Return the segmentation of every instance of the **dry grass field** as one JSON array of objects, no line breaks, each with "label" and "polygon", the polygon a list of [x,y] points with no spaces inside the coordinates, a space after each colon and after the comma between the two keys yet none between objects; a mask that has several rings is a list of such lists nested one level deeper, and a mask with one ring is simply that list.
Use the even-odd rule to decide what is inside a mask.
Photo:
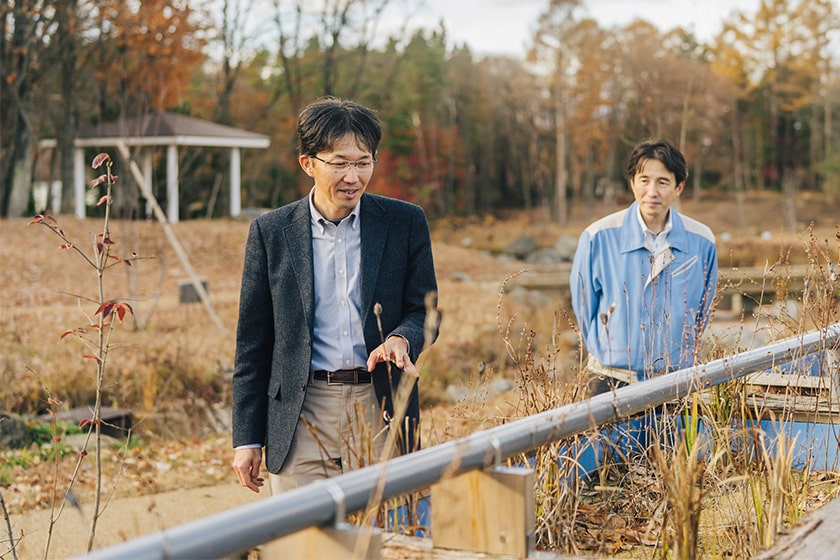
[{"label": "dry grass field", "polygon": [[[115,349],[109,360],[105,391],[107,406],[131,408],[144,419],[147,432],[178,437],[193,434],[205,415],[190,406],[224,402],[232,359],[242,256],[248,225],[247,221],[185,221],[171,228],[196,274],[207,282],[212,307],[223,327],[218,329],[210,312],[199,303],[179,304],[179,284],[190,281],[187,268],[172,247],[161,226],[154,222],[113,222],[111,235],[118,257],[138,256],[131,266],[116,264],[104,273],[104,298],[130,302],[135,314],[115,333]],[[0,410],[31,414],[43,412],[50,394],[72,407],[92,403],[91,364],[84,360],[85,350],[78,340],[59,338],[67,330],[91,324],[98,287],[96,272],[71,250],[60,248],[62,241],[47,229],[25,220],[5,220],[0,226],[0,345],[4,383],[0,393]],[[444,399],[440,392],[450,383],[463,383],[480,362],[502,375],[506,360],[501,331],[526,327],[536,331],[538,345],[547,343],[555,326],[561,330],[573,328],[561,301],[517,301],[498,297],[502,281],[521,270],[539,267],[492,257],[517,237],[532,236],[545,246],[551,246],[560,234],[575,235],[602,209],[577,210],[564,230],[537,214],[521,214],[500,218],[449,219],[433,225],[434,250],[440,285],[440,307],[444,316],[440,339],[420,360],[430,379],[424,393],[428,406]],[[720,241],[721,266],[763,264],[779,258],[780,244],[801,242],[801,232],[788,232],[768,219],[781,213],[781,201],[769,195],[766,200],[750,200],[745,230],[734,230],[732,206],[723,200],[684,205],[683,211],[708,223],[717,233],[728,233],[727,241]],[[64,216],[58,222],[76,246],[88,254],[103,223]],[[825,201],[814,200],[801,209],[802,228],[814,221],[833,240],[830,221]],[[772,240],[761,240],[757,235],[764,230],[772,233]],[[176,411],[186,412],[185,419],[169,416]],[[798,258],[795,249],[788,253],[792,260]]]},{"label": "dry grass field", "polygon": [[[248,224],[244,219],[182,222],[171,228],[197,276],[207,282],[213,314],[199,303],[180,303],[180,285],[189,280],[188,268],[179,258],[159,223],[113,221],[111,235],[116,243],[114,253],[123,257],[138,255],[131,266],[117,263],[106,271],[102,290],[106,298],[129,302],[135,312],[116,330],[105,374],[104,406],[132,409],[135,418],[134,441],[127,447],[116,446],[108,452],[108,482],[116,483],[116,496],[147,494],[229,479],[229,380],[233,357],[239,283]],[[560,235],[575,235],[605,208],[575,209],[571,222],[564,229],[552,224],[539,213],[518,213],[504,216],[449,219],[433,224],[434,252],[440,287],[439,303],[443,316],[440,339],[420,359],[425,445],[435,444],[528,413],[517,388],[497,395],[490,390],[491,381],[504,378],[517,382],[518,360],[527,350],[539,361],[545,349],[561,340],[569,357],[567,376],[573,376],[575,362],[573,320],[564,298],[499,296],[504,280],[533,265],[497,257],[502,247],[522,236],[533,236],[542,246],[551,246]],[[0,221],[0,410],[30,416],[93,404],[96,373],[84,344],[74,336],[60,338],[63,332],[92,324],[98,287],[97,275],[72,249],[60,249],[61,240],[47,229],[23,219]],[[832,200],[804,197],[796,202],[797,231],[784,227],[779,218],[787,208],[776,195],[752,196],[736,217],[733,203],[726,200],[683,201],[681,211],[708,224],[718,234],[722,274],[728,266],[760,266],[784,258],[792,262],[808,262],[806,244],[815,242],[837,255],[835,206]],[[9,510],[20,511],[46,505],[52,496],[49,482],[54,465],[35,452],[18,466],[6,465],[0,484]],[[89,254],[103,222],[60,216],[59,223],[77,247]],[[473,397],[452,403],[446,392],[449,386],[464,386]],[[82,470],[80,492],[92,491],[92,472]],[[68,472],[74,455],[71,451],[59,468]]]}]

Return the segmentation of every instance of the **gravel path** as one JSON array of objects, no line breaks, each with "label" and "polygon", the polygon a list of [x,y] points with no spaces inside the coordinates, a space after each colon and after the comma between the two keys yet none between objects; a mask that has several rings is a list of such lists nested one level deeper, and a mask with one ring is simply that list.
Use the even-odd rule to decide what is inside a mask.
[{"label": "gravel path", "polygon": [[[143,535],[155,532],[261,499],[266,493],[255,495],[232,482],[226,484],[113,500],[98,522],[95,544],[95,548],[102,548]],[[54,559],[85,556],[90,525],[90,514],[82,504],[82,515],[75,509],[65,510],[54,528],[48,558]],[[49,526],[49,510],[37,510],[10,517],[15,537],[23,536],[18,545],[17,553],[19,560],[42,559]],[[0,548],[0,557],[12,559],[11,553],[6,554],[6,542]]]}]

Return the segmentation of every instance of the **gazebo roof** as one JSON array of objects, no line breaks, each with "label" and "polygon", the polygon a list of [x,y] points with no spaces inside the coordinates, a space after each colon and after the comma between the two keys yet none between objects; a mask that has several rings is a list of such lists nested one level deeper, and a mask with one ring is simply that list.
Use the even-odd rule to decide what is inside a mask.
[{"label": "gazebo roof", "polygon": [[268,136],[183,115],[165,112],[152,112],[139,116],[100,124],[79,130],[75,142],[77,147],[94,146],[98,147],[115,145],[122,143],[128,146],[158,146],[169,145],[244,148],[267,148],[271,142]]}]

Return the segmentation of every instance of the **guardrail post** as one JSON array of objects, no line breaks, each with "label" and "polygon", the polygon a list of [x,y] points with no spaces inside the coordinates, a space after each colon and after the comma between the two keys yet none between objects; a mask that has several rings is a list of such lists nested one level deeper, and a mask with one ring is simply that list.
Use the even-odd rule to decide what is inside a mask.
[{"label": "guardrail post", "polygon": [[527,468],[494,467],[487,470],[476,470],[443,480],[431,487],[431,532],[433,547],[513,556],[524,558],[534,549],[535,523],[534,470]]},{"label": "guardrail post", "polygon": [[261,550],[261,559],[266,560],[300,560],[336,558],[353,558],[357,560],[377,560],[381,559],[382,542],[381,531],[368,527],[358,527],[346,522],[346,511],[345,496],[339,485],[331,484],[327,488],[335,503],[335,523],[333,527],[311,527],[270,542]]}]

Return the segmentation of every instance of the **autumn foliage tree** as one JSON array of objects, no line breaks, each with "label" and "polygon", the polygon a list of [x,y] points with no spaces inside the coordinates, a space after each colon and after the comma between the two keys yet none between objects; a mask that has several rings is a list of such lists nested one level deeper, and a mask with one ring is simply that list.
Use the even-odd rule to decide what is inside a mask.
[{"label": "autumn foliage tree", "polygon": [[[691,160],[690,191],[698,198],[711,188],[741,196],[750,189],[781,190],[791,197],[798,188],[821,189],[836,183],[838,135],[833,124],[840,89],[833,74],[838,24],[831,0],[762,0],[756,13],[734,13],[716,37],[706,44],[684,28],[662,30],[641,18],[621,27],[608,28],[590,17],[578,0],[551,0],[535,26],[529,59],[481,56],[452,41],[444,25],[418,30],[408,26],[411,11],[399,0],[343,0],[325,3],[224,0],[205,13],[193,1],[60,0],[32,3],[0,3],[4,28],[0,50],[4,71],[2,98],[6,103],[0,135],[0,160],[3,172],[2,211],[20,211],[33,170],[42,179],[58,174],[38,158],[38,138],[60,138],[60,176],[68,184],[74,127],[151,110],[177,111],[271,135],[271,150],[244,154],[243,206],[273,207],[300,196],[310,186],[296,167],[295,119],[302,105],[325,94],[354,99],[376,108],[386,128],[373,188],[423,204],[433,215],[486,213],[502,208],[542,208],[562,223],[572,206],[581,202],[591,209],[598,198],[613,199],[627,189],[622,163],[632,145],[645,136],[669,136]],[[183,194],[199,197],[223,179],[227,163],[214,155],[188,154],[181,163]],[[405,26],[385,30],[386,13],[402,8]]]},{"label": "autumn foliage tree", "polygon": [[147,110],[163,111],[178,107],[184,102],[190,77],[204,59],[203,49],[208,31],[202,16],[187,1],[149,0],[140,3],[123,0],[105,0],[98,2],[94,20],[98,34],[95,51],[91,54],[95,57],[95,82],[102,115],[107,118],[126,113],[137,113]]}]

